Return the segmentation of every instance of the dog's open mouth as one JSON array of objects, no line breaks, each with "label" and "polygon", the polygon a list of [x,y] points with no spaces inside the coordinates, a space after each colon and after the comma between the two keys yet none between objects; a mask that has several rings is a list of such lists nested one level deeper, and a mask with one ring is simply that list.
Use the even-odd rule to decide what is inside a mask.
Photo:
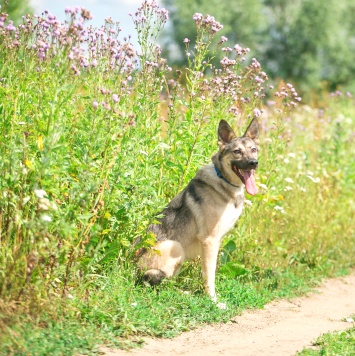
[{"label": "dog's open mouth", "polygon": [[258,189],[255,182],[254,175],[254,171],[253,169],[246,171],[248,170],[244,170],[237,168],[234,164],[232,167],[235,173],[242,181],[245,185],[246,190],[248,194],[253,195],[257,194],[258,190]]}]

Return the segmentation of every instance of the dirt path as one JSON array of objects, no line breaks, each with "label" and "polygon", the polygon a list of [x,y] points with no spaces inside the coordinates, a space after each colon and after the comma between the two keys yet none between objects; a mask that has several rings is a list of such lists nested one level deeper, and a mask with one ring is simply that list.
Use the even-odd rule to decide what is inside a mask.
[{"label": "dirt path", "polygon": [[128,352],[120,350],[104,349],[106,356],[177,355],[209,356],[216,355],[227,355],[256,356],[263,355],[291,356],[305,347],[309,347],[312,341],[322,334],[331,331],[342,330],[355,325],[341,320],[355,313],[355,274],[346,277],[328,280],[314,292],[305,297],[297,298],[290,301],[281,300],[270,303],[262,310],[252,310],[234,318],[230,323],[207,326],[183,334],[173,339],[146,339],[146,345],[141,349]]}]

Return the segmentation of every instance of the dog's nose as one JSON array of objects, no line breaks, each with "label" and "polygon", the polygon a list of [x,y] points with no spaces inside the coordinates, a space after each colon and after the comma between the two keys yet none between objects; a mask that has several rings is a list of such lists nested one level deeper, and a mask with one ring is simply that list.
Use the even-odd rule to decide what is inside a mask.
[{"label": "dog's nose", "polygon": [[249,167],[254,168],[256,168],[258,165],[258,160],[254,159],[251,159],[248,163]]}]

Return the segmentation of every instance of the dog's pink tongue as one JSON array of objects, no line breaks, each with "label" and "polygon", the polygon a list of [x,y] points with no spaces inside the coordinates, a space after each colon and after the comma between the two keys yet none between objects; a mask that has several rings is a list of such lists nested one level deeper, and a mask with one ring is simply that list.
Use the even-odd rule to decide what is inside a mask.
[{"label": "dog's pink tongue", "polygon": [[254,170],[247,171],[241,170],[245,183],[245,187],[248,194],[253,195],[257,194],[258,192],[258,190],[255,183],[254,174]]}]

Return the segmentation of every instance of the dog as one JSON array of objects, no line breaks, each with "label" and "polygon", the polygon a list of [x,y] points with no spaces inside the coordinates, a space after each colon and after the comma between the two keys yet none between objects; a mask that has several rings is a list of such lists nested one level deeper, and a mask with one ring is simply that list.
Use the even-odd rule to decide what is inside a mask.
[{"label": "dog", "polygon": [[156,245],[152,248],[142,249],[138,262],[138,266],[145,271],[142,279],[152,285],[160,283],[162,279],[175,276],[180,270],[185,260],[201,256],[203,277],[206,291],[212,299],[216,302],[215,277],[218,253],[223,236],[232,229],[242,213],[244,201],[244,188],[250,195],[255,195],[258,191],[255,183],[254,172],[258,166],[258,145],[259,126],[256,118],[254,117],[247,128],[243,136],[237,137],[230,126],[225,120],[220,120],[218,128],[218,142],[219,150],[212,157],[212,164],[207,164],[200,169],[184,190],[174,197],[164,210],[159,214],[158,223],[149,226],[148,231],[156,236]]}]

